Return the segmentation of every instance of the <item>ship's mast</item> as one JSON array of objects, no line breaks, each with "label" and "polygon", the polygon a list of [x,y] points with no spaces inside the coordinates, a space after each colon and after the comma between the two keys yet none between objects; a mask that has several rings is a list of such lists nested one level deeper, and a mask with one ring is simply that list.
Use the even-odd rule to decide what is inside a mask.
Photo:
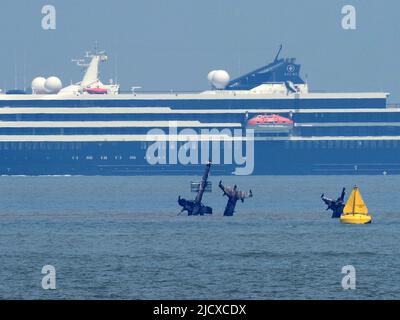
[{"label": "ship's mast", "polygon": [[[81,82],[77,83],[81,88],[84,91],[88,92],[94,88],[100,90],[102,94],[106,92],[109,94],[118,94],[119,90],[119,85],[112,82],[108,85],[104,85],[100,80],[99,75],[99,67],[100,63],[108,60],[108,57],[104,51],[98,51],[96,43],[96,47],[94,53],[87,51],[85,55],[84,59],[75,59],[71,61],[77,64],[76,65],[85,69],[85,73]],[[90,59],[89,63],[85,62]]]},{"label": "ship's mast", "polygon": [[87,52],[86,53],[85,58],[89,58],[91,59],[90,63],[85,63],[85,59],[75,59],[71,62],[75,62],[78,66],[86,68],[85,74],[81,83],[82,87],[87,87],[94,83],[98,82],[99,80],[99,66],[100,62],[103,62],[108,60],[108,56],[106,55],[104,51],[98,52],[96,48],[96,52],[92,55],[89,51]]}]

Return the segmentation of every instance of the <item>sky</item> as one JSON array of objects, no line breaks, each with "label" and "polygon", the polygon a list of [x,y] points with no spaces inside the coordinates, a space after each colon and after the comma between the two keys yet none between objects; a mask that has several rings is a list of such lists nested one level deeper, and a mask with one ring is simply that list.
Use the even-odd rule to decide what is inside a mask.
[{"label": "sky", "polygon": [[[215,69],[226,69],[232,78],[268,63],[273,59],[280,44],[283,44],[282,57],[295,57],[302,66],[302,76],[306,77],[311,90],[342,91],[382,91],[391,93],[391,103],[400,102],[400,18],[400,0],[282,0],[278,1],[260,0],[137,0],[1,0],[0,15],[0,89],[28,86],[34,77],[55,75],[62,79],[64,85],[81,80],[82,70],[72,63],[71,59],[82,57],[86,51],[94,48],[96,43],[109,54],[109,61],[102,66],[102,79],[105,84],[112,78],[117,79],[123,90],[129,90],[133,86],[140,86],[146,91],[159,90],[195,91],[208,89],[207,73]],[[56,10],[56,30],[46,30],[42,29],[42,9],[43,5],[53,5]],[[342,28],[342,7],[349,4],[356,8],[356,30],[346,30]]]}]

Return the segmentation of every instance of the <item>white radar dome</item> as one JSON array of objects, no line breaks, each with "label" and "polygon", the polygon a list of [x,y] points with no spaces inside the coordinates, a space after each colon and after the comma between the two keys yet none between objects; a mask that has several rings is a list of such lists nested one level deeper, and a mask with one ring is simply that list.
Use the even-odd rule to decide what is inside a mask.
[{"label": "white radar dome", "polygon": [[223,89],[229,84],[230,78],[229,73],[224,70],[213,70],[215,71],[211,71],[208,75],[208,79],[213,87],[217,89]]},{"label": "white radar dome", "polygon": [[62,83],[60,79],[56,77],[53,76],[48,78],[47,79],[44,86],[47,93],[58,93],[62,88]]},{"label": "white radar dome", "polygon": [[37,94],[46,93],[45,85],[46,79],[43,77],[37,77],[32,81],[31,86],[33,93]]},{"label": "white radar dome", "polygon": [[210,71],[207,76],[208,81],[212,84],[212,80],[214,75],[217,70],[212,70],[214,71]]}]

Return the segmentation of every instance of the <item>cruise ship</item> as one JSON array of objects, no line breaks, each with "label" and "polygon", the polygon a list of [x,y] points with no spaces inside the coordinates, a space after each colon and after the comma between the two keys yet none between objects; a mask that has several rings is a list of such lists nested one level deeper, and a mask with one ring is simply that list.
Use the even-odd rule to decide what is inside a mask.
[{"label": "cruise ship", "polygon": [[301,76],[301,65],[293,58],[280,58],[280,50],[271,63],[234,79],[225,70],[213,70],[208,75],[211,89],[194,93],[182,92],[146,93],[134,88],[128,93],[121,92],[118,84],[103,84],[99,78],[99,66],[108,59],[104,52],[93,52],[77,62],[86,68],[81,82],[64,87],[57,77],[38,77],[33,80],[31,91],[7,90],[0,91],[0,175],[167,175],[198,174],[205,163],[212,161],[214,175],[263,175],[400,174],[400,108],[388,104],[389,93],[383,92],[313,92]]}]

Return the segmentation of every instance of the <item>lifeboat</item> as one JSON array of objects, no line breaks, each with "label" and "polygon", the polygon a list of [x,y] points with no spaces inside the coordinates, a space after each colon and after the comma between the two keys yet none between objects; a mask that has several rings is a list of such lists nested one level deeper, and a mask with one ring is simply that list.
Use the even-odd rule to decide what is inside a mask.
[{"label": "lifeboat", "polygon": [[247,127],[259,131],[275,133],[289,133],[293,128],[294,124],[293,120],[284,117],[276,114],[269,115],[265,114],[260,114],[262,115],[257,115],[253,117],[247,121]]},{"label": "lifeboat", "polygon": [[90,94],[107,94],[108,92],[109,91],[105,88],[86,88],[82,91],[89,93]]}]

